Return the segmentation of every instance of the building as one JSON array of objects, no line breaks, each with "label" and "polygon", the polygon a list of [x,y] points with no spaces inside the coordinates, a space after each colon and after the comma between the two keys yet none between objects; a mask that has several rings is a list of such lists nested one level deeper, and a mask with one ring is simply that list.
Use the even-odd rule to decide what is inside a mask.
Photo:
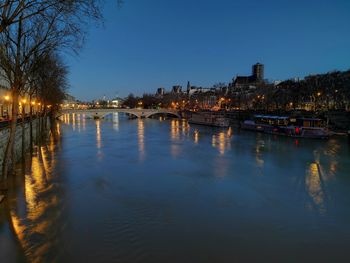
[{"label": "building", "polygon": [[158,88],[156,94],[158,96],[164,96],[165,93],[165,89],[161,87],[162,88]]},{"label": "building", "polygon": [[182,86],[178,85],[176,85],[172,87],[172,93],[178,94],[182,93]]},{"label": "building", "polygon": [[252,75],[255,79],[255,80],[259,82],[263,82],[264,80],[264,65],[259,63],[258,63],[252,66]]},{"label": "building", "polygon": [[191,85],[189,80],[187,83],[187,94],[189,94],[191,89]]},{"label": "building", "polygon": [[264,82],[264,65],[259,63],[258,63],[252,66],[252,75],[248,76],[236,76],[233,80],[233,87],[239,88],[240,87],[244,87],[255,86]]},{"label": "building", "polygon": [[77,102],[75,98],[75,97],[72,96],[66,93],[65,95],[65,99],[63,101],[63,107],[66,108],[75,108],[77,106]]},{"label": "building", "polygon": [[123,99],[119,97],[115,97],[115,98],[111,100],[111,104],[109,106],[116,108],[120,108],[123,102]]},{"label": "building", "polygon": [[235,93],[248,94],[254,92],[257,86],[262,84],[265,83],[264,78],[264,65],[259,63],[252,65],[252,75],[248,76],[236,76],[229,85],[228,89],[229,88],[230,92]]}]

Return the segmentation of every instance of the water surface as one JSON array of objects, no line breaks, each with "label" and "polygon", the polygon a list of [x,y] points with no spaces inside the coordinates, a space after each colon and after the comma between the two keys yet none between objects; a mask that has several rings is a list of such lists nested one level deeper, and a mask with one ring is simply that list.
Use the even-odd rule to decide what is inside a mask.
[{"label": "water surface", "polygon": [[220,129],[191,125],[181,120],[129,120],[122,114],[115,114],[106,120],[88,120],[79,115],[65,115],[55,128],[58,136],[50,139],[47,146],[39,147],[32,159],[28,161],[26,172],[10,181],[7,200],[0,205],[0,260],[4,262],[185,262],[350,262],[350,148],[346,138],[333,138],[327,141],[317,140],[301,140],[228,129]]}]

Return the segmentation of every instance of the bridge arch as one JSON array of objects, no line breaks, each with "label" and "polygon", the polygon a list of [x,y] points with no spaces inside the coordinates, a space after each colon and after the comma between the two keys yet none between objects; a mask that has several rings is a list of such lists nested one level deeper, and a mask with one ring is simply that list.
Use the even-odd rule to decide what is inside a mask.
[{"label": "bridge arch", "polygon": [[122,113],[131,115],[137,118],[141,117],[136,113],[132,112],[125,110],[127,111],[113,111],[102,114],[102,118],[104,118],[108,116],[109,115],[116,113]]},{"label": "bridge arch", "polygon": [[167,111],[158,111],[160,112],[156,112],[148,114],[146,117],[149,118],[152,116],[159,114],[165,114],[170,115],[177,118],[181,118],[181,117],[178,113]]},{"label": "bridge arch", "polygon": [[159,114],[167,114],[178,118],[182,118],[181,117],[178,112],[165,109],[157,109],[159,110],[153,109],[88,109],[84,110],[76,109],[71,109],[67,110],[63,110],[56,115],[56,119],[65,114],[84,114],[89,117],[92,118],[104,118],[108,115],[114,113],[125,113],[134,116],[138,118],[148,118],[154,115]]}]

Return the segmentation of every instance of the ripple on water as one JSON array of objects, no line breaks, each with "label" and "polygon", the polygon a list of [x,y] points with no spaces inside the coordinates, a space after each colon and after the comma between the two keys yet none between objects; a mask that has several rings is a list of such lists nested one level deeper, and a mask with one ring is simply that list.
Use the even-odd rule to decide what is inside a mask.
[{"label": "ripple on water", "polygon": [[[316,261],[342,262],[336,259],[347,256],[345,247],[350,240],[350,214],[349,147],[340,140],[318,141],[301,140],[297,143],[292,139],[240,131],[187,126],[183,121],[129,120],[120,118],[116,128],[116,122],[85,120],[80,122],[83,127],[72,129],[73,122],[61,125],[59,147],[40,147],[40,153],[31,160],[31,167],[24,177],[19,176],[9,192],[8,204],[0,213],[0,241],[5,234],[18,250],[25,253],[29,262],[151,262],[234,262],[245,262],[262,258],[267,262],[279,262],[287,255],[293,255],[296,262],[302,262],[304,258]],[[13,251],[0,243],[0,248]]]}]

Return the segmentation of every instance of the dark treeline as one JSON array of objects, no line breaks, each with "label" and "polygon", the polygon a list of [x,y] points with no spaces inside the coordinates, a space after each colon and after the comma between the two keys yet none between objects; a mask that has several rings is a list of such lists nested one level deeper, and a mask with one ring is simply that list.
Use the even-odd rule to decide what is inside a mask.
[{"label": "dark treeline", "polygon": [[335,71],[324,74],[311,75],[300,81],[287,80],[279,84],[275,87],[263,87],[257,91],[259,97],[264,96],[265,99],[262,104],[260,99],[256,101],[256,106],[269,109],[305,109],[317,111],[340,110],[344,110],[349,109],[350,104],[350,71]]},{"label": "dark treeline", "polygon": [[141,97],[137,97],[132,94],[125,98],[123,106],[133,108],[137,107],[150,108],[170,108],[194,110],[210,109],[243,110],[256,110],[269,112],[274,111],[289,111],[299,109],[318,112],[332,110],[350,110],[350,71],[335,71],[324,74],[312,75],[306,77],[302,80],[287,80],[277,84],[273,84],[265,82],[252,85],[235,86],[219,83],[208,89],[199,89],[192,93],[186,92],[181,92],[177,93],[171,92],[160,95],[154,94],[145,94]]}]

